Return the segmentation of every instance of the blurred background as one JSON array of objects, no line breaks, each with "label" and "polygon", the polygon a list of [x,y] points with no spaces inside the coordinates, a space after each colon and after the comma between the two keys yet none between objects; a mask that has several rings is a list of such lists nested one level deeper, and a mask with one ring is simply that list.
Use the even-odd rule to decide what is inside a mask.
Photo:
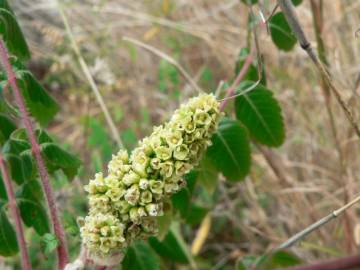
[{"label": "blurred background", "polygon": [[[182,237],[190,246],[204,217],[209,213],[212,221],[210,230],[196,260],[200,269],[232,269],[238,260],[248,255],[259,256],[343,204],[359,192],[360,163],[359,144],[337,102],[323,92],[321,80],[310,60],[298,45],[290,52],[281,51],[275,47],[266,28],[262,27],[258,29],[258,38],[266,74],[267,84],[281,104],[287,130],[285,143],[278,149],[254,148],[252,152],[252,171],[243,182],[231,183],[221,180],[209,188],[199,185],[191,198],[194,206],[192,217],[182,223]],[[114,0],[68,0],[63,3],[64,11],[76,42],[127,148],[132,149],[138,140],[149,134],[153,126],[167,119],[181,102],[197,93],[176,67],[155,53],[123,39],[129,37],[153,47],[177,61],[203,90],[214,92],[221,81],[232,81],[240,50],[249,45],[248,8],[241,0],[140,0],[136,1]],[[46,0],[15,0],[10,3],[18,17],[33,55],[29,68],[60,104],[61,110],[47,130],[81,158],[84,164],[80,175],[71,184],[60,178],[54,181],[61,211],[72,249],[72,256],[77,256],[80,240],[75,217],[86,215],[87,203],[83,187],[95,173],[103,169],[118,148],[111,135],[100,107],[79,64],[55,2]],[[328,66],[344,98],[350,105],[355,115],[359,117],[360,38],[355,33],[360,27],[360,1],[334,0],[323,2],[322,36]],[[316,231],[291,251],[305,262],[352,253],[360,246],[360,217],[356,206],[345,215]],[[310,0],[304,0],[296,9],[311,43],[315,48],[318,46]],[[255,16],[268,18],[276,5],[275,0],[261,0],[253,9]],[[163,269],[188,269],[187,264],[171,263]],[[328,107],[332,110],[333,126],[329,120]],[[42,254],[32,254],[42,260]]]}]

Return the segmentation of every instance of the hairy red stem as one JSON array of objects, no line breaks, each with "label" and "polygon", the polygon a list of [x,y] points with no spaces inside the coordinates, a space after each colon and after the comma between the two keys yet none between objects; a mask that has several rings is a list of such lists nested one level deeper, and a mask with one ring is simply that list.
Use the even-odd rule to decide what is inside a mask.
[{"label": "hairy red stem", "polygon": [[20,214],[16,202],[15,196],[10,177],[4,158],[0,154],[0,168],[6,191],[8,198],[8,204],[13,221],[14,219],[17,240],[20,250],[21,257],[22,269],[26,270],[30,270],[32,269],[27,250],[26,245],[23,228],[22,226]]},{"label": "hairy red stem", "polygon": [[235,92],[237,87],[244,77],[250,66],[253,60],[253,55],[255,51],[255,48],[253,47],[250,53],[245,60],[244,64],[238,75],[235,79],[231,86],[226,90],[226,94],[223,101],[221,102],[220,107],[220,111],[223,111],[225,108],[229,100],[229,96],[230,98]]},{"label": "hairy red stem", "polygon": [[68,261],[68,254],[65,237],[65,234],[58,215],[58,211],[56,206],[54,194],[51,187],[48,173],[46,169],[44,161],[41,155],[40,147],[35,136],[34,131],[28,112],[27,112],[24,99],[18,86],[16,81],[16,77],[10,62],[8,53],[3,40],[0,38],[0,58],[6,71],[9,84],[13,90],[14,97],[21,114],[21,119],[26,130],[31,144],[32,152],[35,158],[44,191],[48,206],[53,227],[55,235],[56,235],[59,241],[59,245],[57,249],[58,255],[58,265],[59,269],[63,269]]},{"label": "hairy red stem", "polygon": [[299,266],[291,268],[285,268],[288,270],[340,270],[355,269],[359,269],[360,263],[360,255],[354,255],[350,256],[344,257],[339,258],[316,263],[302,266]]}]

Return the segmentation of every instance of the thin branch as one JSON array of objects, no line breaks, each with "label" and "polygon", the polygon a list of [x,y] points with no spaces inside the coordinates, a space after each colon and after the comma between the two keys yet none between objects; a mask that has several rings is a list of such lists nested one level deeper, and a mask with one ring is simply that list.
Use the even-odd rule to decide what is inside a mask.
[{"label": "thin branch", "polygon": [[296,12],[290,0],[278,0],[278,3],[286,18],[292,30],[297,38],[299,42],[301,47],[305,50],[310,58],[317,68],[319,72],[334,95],[344,112],[348,120],[354,129],[358,137],[360,138],[360,129],[356,122],[352,113],[343,99],[340,94],[340,92],[333,82],[329,72],[324,65],[319,59],[317,55],[313,50],[311,45],[306,37],[297,17]]},{"label": "thin branch", "polygon": [[57,249],[58,255],[58,265],[60,269],[63,269],[68,261],[68,254],[65,237],[65,234],[59,218],[54,195],[50,184],[49,177],[44,161],[41,155],[40,147],[35,136],[33,127],[25,105],[24,99],[18,86],[16,81],[16,77],[10,62],[8,53],[3,40],[0,38],[0,58],[7,74],[8,81],[13,91],[14,97],[21,114],[21,119],[28,135],[31,146],[32,152],[35,158],[47,202],[54,231],[59,241],[59,245]]},{"label": "thin branch", "polygon": [[124,147],[119,133],[111,116],[109,111],[97,86],[85,61],[81,54],[80,50],[76,41],[73,34],[66,16],[60,3],[58,3],[58,8],[64,25],[66,30],[67,35],[70,41],[73,48],[75,54],[83,72],[96,98],[99,105],[104,114],[107,123],[110,129],[113,138],[121,149]]},{"label": "thin branch", "polygon": [[180,64],[174,59],[170,56],[163,52],[153,47],[138,40],[128,37],[123,37],[123,40],[129,42],[147,50],[153,53],[176,67],[180,72],[186,80],[188,80],[192,87],[200,93],[203,92],[203,91],[192,78]]},{"label": "thin branch", "polygon": [[19,210],[17,206],[15,196],[10,177],[5,161],[2,155],[0,153],[0,168],[6,191],[8,198],[8,204],[13,221],[14,219],[17,241],[20,248],[21,260],[23,270],[30,270],[32,269],[27,249],[20,215]]},{"label": "thin branch", "polygon": [[296,243],[301,240],[312,232],[316,230],[330,221],[336,218],[340,215],[344,213],[346,210],[355,204],[360,201],[360,196],[359,196],[354,199],[345,205],[338,209],[334,211],[330,214],[321,219],[293,236],[276,248],[273,252],[279,250],[285,249],[290,247]]},{"label": "thin branch", "polygon": [[220,105],[220,109],[222,112],[225,108],[228,102],[228,100],[232,98],[236,90],[236,89],[246,74],[253,60],[253,56],[255,52],[255,47],[253,47],[250,53],[246,58],[244,64],[241,69],[231,86],[226,90],[226,94],[224,99],[222,99],[222,101]]}]

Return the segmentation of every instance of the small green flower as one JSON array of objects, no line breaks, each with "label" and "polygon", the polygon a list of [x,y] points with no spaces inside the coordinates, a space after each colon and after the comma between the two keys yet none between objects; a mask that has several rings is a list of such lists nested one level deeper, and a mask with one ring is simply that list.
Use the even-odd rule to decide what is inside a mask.
[{"label": "small green flower", "polygon": [[212,120],[211,116],[206,112],[202,110],[198,109],[196,109],[194,116],[194,122],[199,125],[207,126],[211,124]]},{"label": "small green flower", "polygon": [[136,173],[133,171],[128,172],[130,173],[125,174],[125,175],[122,180],[123,183],[127,186],[129,186],[135,183],[138,183],[140,179],[140,176]]},{"label": "small green flower", "polygon": [[150,159],[149,158],[144,152],[140,150],[133,156],[132,157],[132,169],[138,174],[142,177],[145,177],[147,173],[146,172],[146,168],[148,165]]},{"label": "small green flower", "polygon": [[182,144],[182,145],[177,146],[174,151],[174,158],[176,158],[178,160],[186,160],[188,158],[189,150],[187,145],[186,144]]},{"label": "small green flower", "polygon": [[140,197],[140,205],[145,205],[151,202],[152,202],[152,192],[148,191],[150,190],[144,190],[146,191],[142,191]]},{"label": "small green flower", "polygon": [[115,187],[111,189],[109,189],[106,193],[106,194],[111,200],[115,202],[116,201],[120,200],[124,195],[125,194],[125,190],[123,188]]},{"label": "small green flower", "polygon": [[165,162],[160,164],[160,174],[166,178],[168,178],[172,176],[174,170],[174,166],[172,161],[167,161]]},{"label": "small green flower", "polygon": [[170,159],[172,154],[172,152],[170,148],[164,146],[160,146],[155,149],[156,156],[160,159],[164,161]]},{"label": "small green flower", "polygon": [[167,133],[165,137],[167,143],[171,148],[175,148],[177,146],[181,145],[183,140],[182,137],[182,133],[178,131],[171,131]]},{"label": "small green flower", "polygon": [[120,214],[124,214],[128,213],[128,212],[131,207],[131,206],[127,201],[123,200],[117,202],[116,203],[115,201],[114,206],[117,211],[119,211]]},{"label": "small green flower", "polygon": [[160,208],[158,204],[151,203],[151,204],[146,205],[146,210],[149,216],[159,216],[160,210]]},{"label": "small green flower", "polygon": [[140,178],[139,184],[139,188],[143,190],[146,190],[148,188],[149,184],[149,180],[147,179],[142,178],[141,180]]},{"label": "small green flower", "polygon": [[192,121],[190,121],[186,123],[185,126],[185,131],[188,133],[193,133],[195,131],[196,127],[195,123]]},{"label": "small green flower", "polygon": [[136,205],[139,200],[140,196],[140,193],[139,188],[137,184],[134,184],[127,190],[124,197],[127,202],[131,205]]},{"label": "small green flower", "polygon": [[156,170],[160,169],[160,165],[161,161],[159,158],[155,157],[156,158],[152,158],[150,161],[150,165],[152,169]]},{"label": "small green flower", "polygon": [[149,186],[152,193],[157,194],[162,194],[163,192],[162,190],[164,185],[162,181],[156,180],[150,180],[149,182]]},{"label": "small green flower", "polygon": [[191,166],[187,163],[180,161],[176,161],[175,164],[175,174],[178,176],[182,176],[189,172],[191,168]]}]

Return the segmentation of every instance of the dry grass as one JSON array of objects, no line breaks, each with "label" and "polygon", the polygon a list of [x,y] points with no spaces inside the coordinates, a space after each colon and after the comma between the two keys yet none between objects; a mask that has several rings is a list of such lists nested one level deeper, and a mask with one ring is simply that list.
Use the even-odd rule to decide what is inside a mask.
[{"label": "dry grass", "polygon": [[[345,169],[341,169],[337,148],[331,130],[318,75],[304,52],[298,47],[290,53],[279,52],[272,43],[269,36],[263,28],[259,34],[261,52],[264,56],[269,87],[281,102],[286,121],[287,139],[282,147],[266,152],[279,169],[282,177],[275,174],[272,167],[261,152],[254,148],[252,172],[245,181],[234,185],[221,181],[219,192],[220,200],[212,212],[214,217],[227,216],[231,226],[241,234],[241,242],[224,232],[211,232],[202,252],[217,251],[217,266],[247,254],[261,254],[340,206],[359,192],[360,160],[360,150],[359,143],[337,103],[331,101]],[[65,9],[76,38],[110,109],[114,114],[118,107],[122,109],[125,117],[117,122],[120,131],[131,126],[132,122],[141,118],[139,108],[150,108],[151,124],[136,126],[135,130],[138,138],[146,134],[150,126],[167,117],[179,102],[170,88],[167,93],[159,91],[157,70],[160,60],[156,55],[132,45],[122,40],[125,35],[148,44],[176,58],[192,77],[198,82],[205,67],[212,69],[214,89],[221,80],[230,80],[233,76],[235,60],[240,48],[246,46],[248,9],[240,1],[188,0],[172,1],[168,0],[138,1],[79,1],[70,1]],[[14,2],[34,54],[34,70],[46,80],[51,75],[57,78],[48,86],[62,103],[62,111],[50,130],[62,140],[72,145],[85,160],[90,150],[84,147],[87,131],[81,121],[84,116],[101,117],[101,112],[87,85],[68,42],[55,5],[49,1],[19,1]],[[360,38],[355,38],[355,32],[360,26],[360,1],[333,0],[324,2],[324,38],[331,70],[345,100],[350,100],[353,95],[352,108],[359,120],[359,86],[355,90],[355,82],[360,73]],[[307,238],[303,244],[292,249],[307,261],[356,251],[354,229],[359,230],[360,220],[355,207],[348,214],[325,226]],[[307,34],[315,47],[310,6],[307,0],[297,9]],[[180,101],[196,93],[185,79],[180,76]],[[260,1],[270,3],[263,6],[264,15],[270,14],[275,1]],[[91,163],[85,169],[92,173]]]}]

